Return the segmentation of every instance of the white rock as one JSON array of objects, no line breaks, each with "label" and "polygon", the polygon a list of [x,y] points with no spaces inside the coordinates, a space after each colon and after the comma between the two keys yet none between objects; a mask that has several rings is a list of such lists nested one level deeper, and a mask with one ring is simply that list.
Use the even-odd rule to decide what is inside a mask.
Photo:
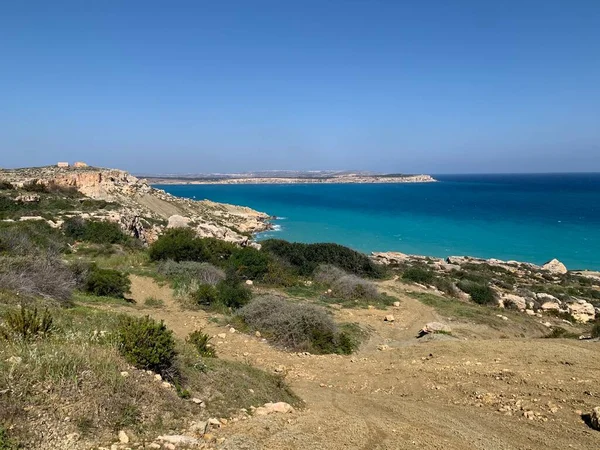
[{"label": "white rock", "polygon": [[535,316],[535,312],[533,310],[529,309],[528,309],[525,311],[527,315],[531,316]]},{"label": "white rock", "polygon": [[261,337],[261,335],[260,331],[256,331],[255,334],[256,337],[259,338]]},{"label": "white rock", "polygon": [[569,312],[572,317],[577,321],[582,323],[586,323],[595,319],[595,309],[593,305],[584,300],[579,300],[576,302],[568,305]]},{"label": "white rock", "polygon": [[173,215],[169,217],[168,222],[167,228],[186,228],[191,220],[190,218],[179,215]]},{"label": "white rock", "polygon": [[129,377],[130,373],[129,375],[129,372],[125,371],[121,371],[123,372],[120,372],[120,375],[125,378],[128,377]]},{"label": "white rock", "polygon": [[216,336],[221,339],[225,339],[227,336],[227,334],[225,333],[220,333]]},{"label": "white rock", "polygon": [[162,381],[162,376],[159,374],[155,374],[154,376],[154,380],[156,381],[160,381],[158,382]]},{"label": "white rock", "polygon": [[176,445],[181,445],[196,446],[200,444],[200,441],[197,439],[189,436],[179,435],[164,435],[158,437],[158,440]]},{"label": "white rock", "polygon": [[400,307],[400,303],[399,301],[395,301],[393,304],[394,307]]},{"label": "white rock", "polygon": [[559,311],[560,309],[560,304],[554,301],[548,301],[546,302],[545,302],[541,305],[541,309],[544,311],[552,311],[550,310]]},{"label": "white rock", "polygon": [[249,286],[253,286],[253,281],[251,280],[247,280],[246,279],[245,284]]},{"label": "white rock", "polygon": [[129,438],[125,431],[124,430],[120,430],[118,433],[118,438],[120,443],[124,444],[128,444],[129,442]]},{"label": "white rock", "polygon": [[230,334],[231,333],[235,333],[236,331],[236,329],[232,327],[229,329]]},{"label": "white rock", "polygon": [[508,307],[508,305],[512,305],[521,311],[525,310],[527,305],[526,299],[520,296],[512,294],[503,294],[501,298],[505,307]]},{"label": "white rock", "polygon": [[451,331],[450,327],[442,323],[438,322],[428,322],[420,331],[420,337],[427,334],[444,333],[450,333]]},{"label": "white rock", "polygon": [[392,315],[387,315],[384,317],[384,321],[389,322],[394,322],[395,320],[394,316]]},{"label": "white rock", "polygon": [[287,403],[283,402],[278,402],[276,403],[266,403],[264,406],[257,408],[254,412],[255,415],[266,415],[274,413],[294,413],[294,408]]},{"label": "white rock", "polygon": [[553,260],[549,261],[543,265],[542,264],[542,269],[546,270],[554,274],[566,274],[568,271],[565,265],[558,260],[556,259],[551,259]]}]

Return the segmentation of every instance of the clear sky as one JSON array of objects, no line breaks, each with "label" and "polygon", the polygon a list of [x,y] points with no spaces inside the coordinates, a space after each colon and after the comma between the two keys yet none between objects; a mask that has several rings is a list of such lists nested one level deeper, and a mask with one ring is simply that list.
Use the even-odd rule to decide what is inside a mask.
[{"label": "clear sky", "polygon": [[50,164],[60,160],[82,160],[95,165],[123,168],[138,173],[177,173],[226,172],[270,169],[363,169],[379,171],[441,173],[490,172],[600,171],[600,0],[487,1],[319,0],[175,1],[0,1],[0,167],[13,167]]}]

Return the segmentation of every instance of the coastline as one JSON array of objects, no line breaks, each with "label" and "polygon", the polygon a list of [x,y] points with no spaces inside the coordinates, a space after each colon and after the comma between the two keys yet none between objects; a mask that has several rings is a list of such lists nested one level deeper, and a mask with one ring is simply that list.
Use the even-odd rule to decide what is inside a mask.
[{"label": "coastline", "polygon": [[230,178],[190,178],[180,177],[176,178],[166,177],[145,177],[149,184],[155,185],[175,185],[179,184],[198,185],[225,185],[248,184],[344,184],[411,183],[424,183],[439,182],[430,175],[420,174],[418,175],[388,176],[373,176],[345,175],[329,177],[317,177],[313,178],[305,177],[252,177]]}]

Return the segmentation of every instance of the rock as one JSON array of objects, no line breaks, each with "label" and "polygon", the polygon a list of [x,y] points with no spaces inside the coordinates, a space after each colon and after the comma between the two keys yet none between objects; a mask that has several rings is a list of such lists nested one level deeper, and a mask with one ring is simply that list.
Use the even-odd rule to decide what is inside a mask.
[{"label": "rock", "polygon": [[234,333],[236,332],[236,329],[232,327],[229,329],[229,332],[233,334]]},{"label": "rock", "polygon": [[225,333],[220,333],[216,336],[220,339],[225,339],[227,336],[227,334]]},{"label": "rock", "polygon": [[395,301],[393,304],[394,307],[400,307],[400,303],[399,301]]},{"label": "rock", "polygon": [[195,404],[202,405],[204,404],[203,400],[202,400],[198,398],[192,398],[191,401]]},{"label": "rock", "polygon": [[129,375],[129,372],[125,371],[121,371],[123,372],[120,372],[120,375],[125,378],[128,377],[129,377],[130,373]]},{"label": "rock", "polygon": [[418,338],[428,334],[445,333],[451,333],[450,327],[442,323],[438,322],[429,322],[420,330]]},{"label": "rock", "polygon": [[382,351],[386,351],[390,349],[390,347],[386,344],[381,344],[377,346],[377,350]]},{"label": "rock", "polygon": [[277,373],[284,373],[286,371],[286,367],[282,365],[279,365],[273,370]]},{"label": "rock", "polygon": [[190,425],[189,430],[190,432],[199,434],[204,435],[206,432],[209,426],[208,422],[204,421],[200,421],[202,422],[194,422]]},{"label": "rock", "polygon": [[249,286],[253,286],[253,281],[251,280],[247,280],[246,279],[245,284]]},{"label": "rock", "polygon": [[214,418],[210,418],[207,423],[208,423],[209,426],[216,428],[220,428],[222,424],[221,423],[218,419]]},{"label": "rock", "polygon": [[158,441],[159,440],[163,442],[172,444],[177,445],[198,446],[201,442],[197,439],[189,436],[181,435],[164,435],[158,437]]},{"label": "rock", "polygon": [[41,201],[40,200],[40,196],[37,194],[32,194],[23,194],[16,197],[15,200],[16,202],[29,203],[33,203]]},{"label": "rock", "polygon": [[162,381],[162,376],[159,374],[155,374],[154,376],[154,380],[159,382]]},{"label": "rock", "polygon": [[179,215],[173,215],[168,218],[168,223],[167,228],[184,228],[188,227],[188,225],[191,219],[190,218]]},{"label": "rock", "polygon": [[124,430],[120,430],[118,433],[118,438],[120,443],[124,444],[128,444],[129,442],[129,438],[125,431]]},{"label": "rock", "polygon": [[503,294],[501,298],[502,302],[503,302],[504,306],[508,308],[511,305],[517,309],[521,311],[525,310],[527,305],[526,299],[520,296],[512,294]]},{"label": "rock", "polygon": [[261,337],[261,333],[258,331],[256,331],[255,334],[256,337],[259,338]]},{"label": "rock", "polygon": [[530,316],[535,316],[535,312],[533,310],[529,309],[525,310],[526,314]]},{"label": "rock", "polygon": [[577,321],[582,323],[586,323],[595,319],[595,309],[593,305],[584,300],[579,300],[576,302],[568,305],[569,314]]},{"label": "rock", "polygon": [[554,296],[550,294],[544,293],[539,293],[535,294],[536,299],[543,302],[553,302],[560,303],[560,300]]},{"label": "rock", "polygon": [[392,315],[387,315],[384,317],[384,321],[389,322],[394,322],[395,320],[394,316]]},{"label": "rock", "polygon": [[550,273],[559,275],[566,274],[568,271],[565,265],[558,260],[556,259],[551,259],[553,260],[549,261],[543,265],[542,264],[542,269],[545,270],[549,271]]},{"label": "rock", "polygon": [[157,443],[153,442],[153,443],[148,444],[147,448],[152,449],[160,449],[161,447],[161,445]]},{"label": "rock", "polygon": [[600,407],[594,407],[590,416],[590,426],[594,429],[600,431]]},{"label": "rock", "polygon": [[274,413],[294,413],[294,408],[287,403],[283,402],[278,402],[276,403],[266,403],[264,406],[257,408],[254,412],[255,415],[266,415]]},{"label": "rock", "polygon": [[544,302],[541,306],[541,309],[544,311],[559,311],[560,309],[560,304],[556,302],[552,301],[546,301],[548,302]]}]

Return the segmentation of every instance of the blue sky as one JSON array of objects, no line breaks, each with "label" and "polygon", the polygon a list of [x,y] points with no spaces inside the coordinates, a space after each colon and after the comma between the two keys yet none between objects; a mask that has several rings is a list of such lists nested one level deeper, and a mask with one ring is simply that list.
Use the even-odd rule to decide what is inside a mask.
[{"label": "blue sky", "polygon": [[600,1],[353,1],[147,1],[20,1],[0,3],[0,166],[13,167],[49,164],[59,160],[84,160],[95,165],[124,168],[139,173],[227,172],[268,169],[364,169],[377,171],[443,173],[496,172],[600,171]]}]

